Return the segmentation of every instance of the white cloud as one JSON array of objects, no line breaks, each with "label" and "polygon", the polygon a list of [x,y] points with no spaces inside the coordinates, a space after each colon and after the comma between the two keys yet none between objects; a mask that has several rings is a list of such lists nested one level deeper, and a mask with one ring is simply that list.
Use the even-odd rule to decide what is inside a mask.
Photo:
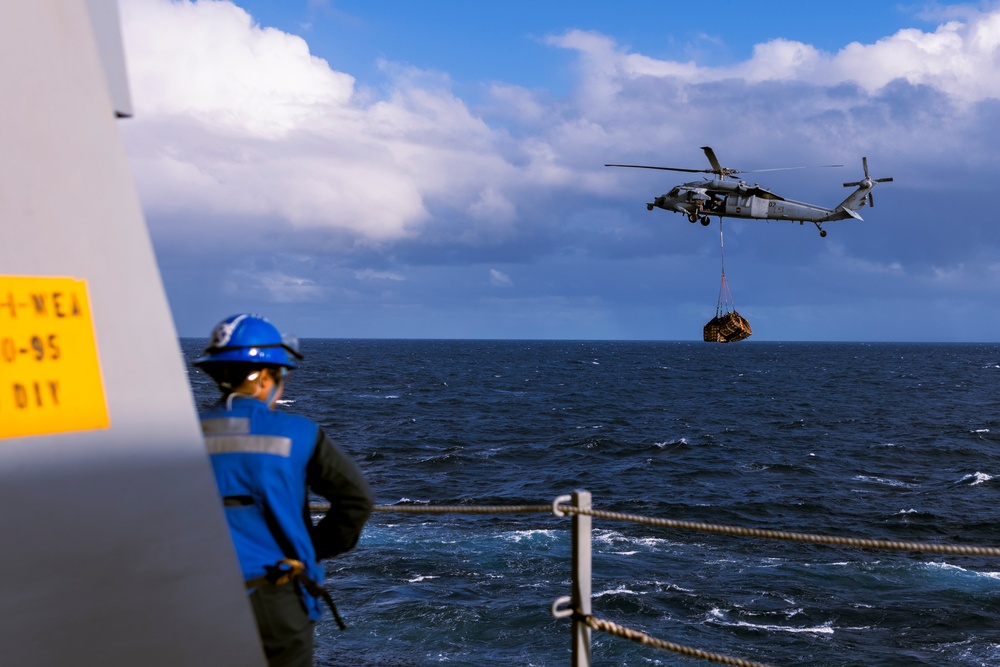
[{"label": "white cloud", "polygon": [[490,281],[493,286],[504,287],[509,287],[513,286],[513,282],[510,277],[510,276],[496,269],[490,269]]},{"label": "white cloud", "polygon": [[749,82],[794,81],[829,86],[854,82],[872,94],[896,79],[902,79],[912,84],[931,86],[964,103],[1000,97],[1000,9],[984,12],[966,11],[963,18],[942,24],[933,33],[907,28],[872,44],[851,43],[835,53],[825,53],[808,44],[785,39],[776,39],[756,45],[751,59],[733,66],[701,67],[695,64],[658,60],[624,50],[607,37],[594,33],[575,30],[548,39],[549,44],[580,52],[586,75],[585,88],[593,100],[606,101],[619,92],[621,82],[642,77],[652,77],[696,83],[737,79]]},{"label": "white cloud", "polygon": [[250,294],[267,302],[274,303],[308,303],[321,301],[324,296],[324,289],[310,278],[291,276],[281,272],[273,271],[252,272],[244,271],[233,271],[223,285],[224,292],[230,295],[243,296]]},{"label": "white cloud", "polygon": [[137,117],[147,114],[191,117],[227,132],[259,137],[280,137],[301,126],[347,106],[353,93],[354,77],[331,70],[325,61],[310,55],[307,43],[300,37],[254,24],[248,13],[229,2],[169,2],[165,0],[127,0],[122,3],[122,18],[132,89]]},{"label": "white cloud", "polygon": [[377,271],[369,269],[354,271],[354,275],[357,280],[365,281],[384,280],[401,282],[406,280],[406,278],[398,273],[386,271]]},{"label": "white cloud", "polygon": [[324,228],[351,232],[359,241],[379,243],[412,237],[430,222],[429,201],[460,211],[481,196],[482,178],[498,179],[508,167],[497,155],[494,132],[447,89],[447,80],[409,68],[384,65],[395,85],[387,99],[371,101],[354,91],[354,79],[311,54],[304,39],[254,24],[248,13],[229,2],[171,2],[167,0],[124,0],[121,11],[136,117],[122,126],[143,201],[149,213],[219,214],[231,217],[276,217],[301,228]]},{"label": "white cloud", "polygon": [[968,270],[963,262],[953,266],[936,266],[932,267],[931,276],[932,281],[947,286],[952,286],[961,285],[967,283],[969,279]]},{"label": "white cloud", "polygon": [[492,187],[487,187],[480,193],[478,198],[469,207],[469,211],[472,216],[478,219],[508,221],[516,217],[516,208],[514,204]]},{"label": "white cloud", "polygon": [[901,262],[897,260],[874,260],[850,254],[844,244],[835,241],[825,244],[830,260],[829,264],[832,269],[857,275],[878,274],[901,277],[905,276],[905,270]]}]

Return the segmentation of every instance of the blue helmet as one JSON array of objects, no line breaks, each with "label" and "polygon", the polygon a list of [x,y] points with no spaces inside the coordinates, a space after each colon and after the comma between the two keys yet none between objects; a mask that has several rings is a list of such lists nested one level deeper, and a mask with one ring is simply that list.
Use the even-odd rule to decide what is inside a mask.
[{"label": "blue helmet", "polygon": [[213,329],[210,342],[199,359],[194,361],[194,365],[201,366],[208,364],[229,364],[234,363],[284,367],[290,369],[297,368],[292,356],[300,360],[304,357],[298,352],[295,342],[284,338],[272,323],[262,316],[254,314],[244,313],[227,317]]}]

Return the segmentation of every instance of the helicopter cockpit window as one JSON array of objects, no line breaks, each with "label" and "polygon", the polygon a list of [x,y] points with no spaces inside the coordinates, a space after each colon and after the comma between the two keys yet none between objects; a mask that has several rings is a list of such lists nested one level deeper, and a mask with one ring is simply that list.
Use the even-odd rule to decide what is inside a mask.
[{"label": "helicopter cockpit window", "polygon": [[669,191],[668,196],[671,197],[676,197],[678,196],[680,192],[680,188],[679,187],[675,187]]}]

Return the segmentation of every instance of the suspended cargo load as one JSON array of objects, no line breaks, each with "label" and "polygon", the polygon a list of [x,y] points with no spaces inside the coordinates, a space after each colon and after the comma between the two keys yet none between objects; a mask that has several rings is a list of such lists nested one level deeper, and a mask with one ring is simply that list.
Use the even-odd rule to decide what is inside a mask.
[{"label": "suspended cargo load", "polygon": [[735,311],[730,311],[720,316],[718,315],[708,322],[704,328],[704,341],[723,343],[741,341],[753,334],[748,321]]},{"label": "suspended cargo load", "polygon": [[724,256],[724,246],[721,219],[720,221],[720,245],[722,256],[722,270],[720,291],[715,317],[705,325],[703,334],[705,342],[727,343],[741,341],[753,334],[748,321],[735,310],[735,306],[725,273]]}]

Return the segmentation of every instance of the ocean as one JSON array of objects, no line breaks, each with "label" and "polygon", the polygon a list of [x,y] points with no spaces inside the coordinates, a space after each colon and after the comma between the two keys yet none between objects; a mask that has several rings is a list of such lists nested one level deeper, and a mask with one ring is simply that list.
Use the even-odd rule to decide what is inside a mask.
[{"label": "ocean", "polygon": [[[302,340],[306,359],[292,376],[280,408],[309,416],[359,462],[382,504],[544,504],[580,488],[592,492],[594,508],[658,517],[800,532],[1000,547],[1000,344],[705,343],[687,342],[353,340]],[[594,518],[593,523],[593,614],[674,643],[777,666],[980,666],[1000,664],[1000,559],[812,545],[666,529]],[[318,626],[315,664],[376,667],[510,665],[544,667],[570,666],[570,621],[549,616],[551,602],[570,593],[570,519],[544,515],[413,515],[375,513],[355,551],[327,563],[327,583],[349,627],[341,633],[327,616]],[[591,664],[623,666],[712,664],[594,632]],[[209,405],[217,396],[208,379],[193,367],[189,375],[197,404]],[[204,340],[181,340],[188,361],[197,357]]]}]

